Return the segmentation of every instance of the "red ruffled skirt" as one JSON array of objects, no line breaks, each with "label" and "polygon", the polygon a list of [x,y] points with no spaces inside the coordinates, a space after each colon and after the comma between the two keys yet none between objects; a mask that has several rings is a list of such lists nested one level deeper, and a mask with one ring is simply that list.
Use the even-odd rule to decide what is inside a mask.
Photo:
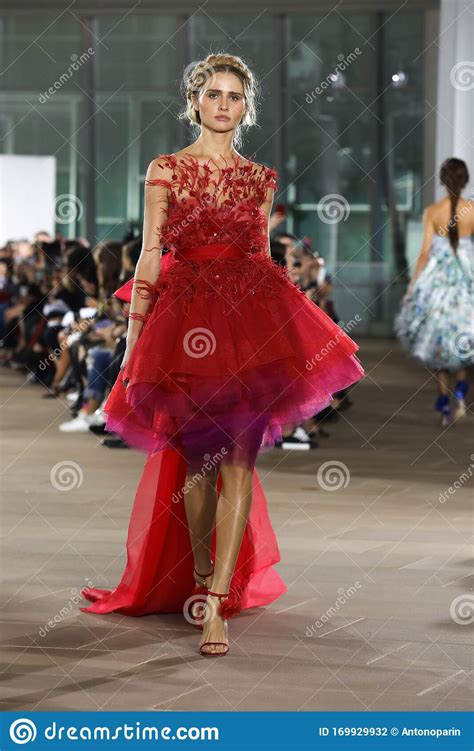
[{"label": "red ruffled skirt", "polygon": [[273,447],[282,437],[282,426],[301,423],[329,405],[335,393],[361,379],[365,373],[355,353],[359,346],[298,288],[288,279],[287,272],[265,253],[245,254],[236,244],[197,246],[186,253],[164,255],[160,276],[152,291],[150,313],[123,373],[129,381],[125,390],[121,376],[116,380],[104,407],[107,429],[121,436],[126,443],[148,453],[172,447],[181,455],[191,469],[197,469],[216,454],[252,468],[258,451]]}]

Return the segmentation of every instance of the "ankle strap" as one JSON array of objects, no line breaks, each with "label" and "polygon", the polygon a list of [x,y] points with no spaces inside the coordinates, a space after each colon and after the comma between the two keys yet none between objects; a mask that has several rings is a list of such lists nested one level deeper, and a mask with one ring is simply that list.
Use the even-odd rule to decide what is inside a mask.
[{"label": "ankle strap", "polygon": [[209,576],[214,573],[214,567],[210,572],[206,574],[202,574],[200,573],[195,569],[194,568],[194,573],[198,576],[205,578],[208,576]]},{"label": "ankle strap", "polygon": [[215,596],[215,597],[224,598],[228,596],[229,594],[229,592],[224,594],[211,591],[212,590],[208,590],[208,595]]}]

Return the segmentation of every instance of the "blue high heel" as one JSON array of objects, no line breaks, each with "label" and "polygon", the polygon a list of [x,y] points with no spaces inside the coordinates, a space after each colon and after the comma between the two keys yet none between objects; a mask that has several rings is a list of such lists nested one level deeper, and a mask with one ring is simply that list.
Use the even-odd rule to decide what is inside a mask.
[{"label": "blue high heel", "polygon": [[441,427],[447,427],[452,421],[452,417],[450,400],[449,395],[445,394],[440,394],[437,399],[435,403],[435,409],[441,413]]},{"label": "blue high heel", "polygon": [[466,412],[465,396],[466,396],[469,386],[468,382],[464,380],[459,380],[456,385],[454,393],[455,398],[456,402],[456,408],[454,414],[454,419],[457,420],[465,416]]}]

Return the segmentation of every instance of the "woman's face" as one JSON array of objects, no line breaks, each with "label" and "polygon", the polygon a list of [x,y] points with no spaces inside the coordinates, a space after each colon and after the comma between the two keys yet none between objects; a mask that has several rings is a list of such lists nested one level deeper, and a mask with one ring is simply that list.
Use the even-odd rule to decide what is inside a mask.
[{"label": "woman's face", "polygon": [[235,129],[245,112],[245,102],[242,82],[234,73],[220,73],[214,74],[206,81],[197,98],[193,96],[194,106],[199,109],[201,123],[212,130],[219,132],[225,132]]}]

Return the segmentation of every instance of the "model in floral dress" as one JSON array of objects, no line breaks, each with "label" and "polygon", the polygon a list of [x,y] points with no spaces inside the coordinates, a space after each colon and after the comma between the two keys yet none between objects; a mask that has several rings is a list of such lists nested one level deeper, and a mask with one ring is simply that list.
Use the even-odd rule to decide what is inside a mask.
[{"label": "model in floral dress", "polygon": [[[415,359],[436,372],[438,384],[438,396],[434,406],[440,413],[442,427],[448,426],[453,418],[458,419],[466,414],[465,398],[468,390],[467,370],[474,362],[474,216],[473,203],[462,198],[461,193],[469,178],[467,167],[462,160],[453,158],[445,161],[441,169],[440,178],[447,191],[446,197],[425,209],[423,246],[413,276],[394,325],[395,331],[402,345]],[[451,400],[454,400],[455,408],[452,412]],[[454,384],[449,383],[454,374]]]}]

